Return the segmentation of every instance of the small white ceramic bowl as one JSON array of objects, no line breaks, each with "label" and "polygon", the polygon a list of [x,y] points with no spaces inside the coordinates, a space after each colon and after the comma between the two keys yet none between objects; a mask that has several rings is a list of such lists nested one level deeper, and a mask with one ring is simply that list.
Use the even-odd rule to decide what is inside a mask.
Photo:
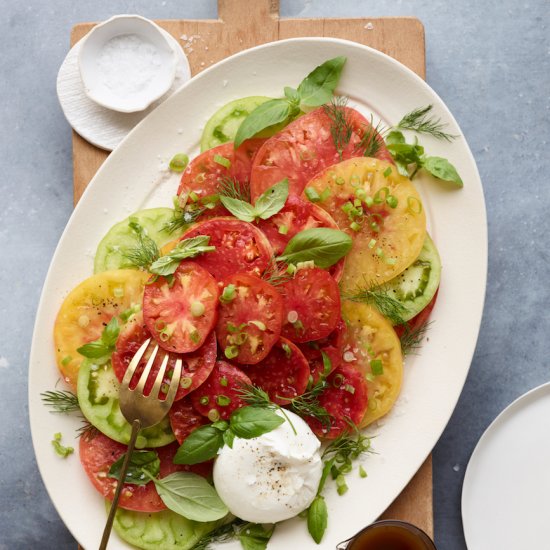
[{"label": "small white ceramic bowl", "polygon": [[151,21],[136,15],[118,15],[94,27],[83,40],[78,59],[80,73],[87,96],[100,105],[113,110],[130,113],[144,110],[168,91],[172,85],[175,77],[177,60],[176,53],[159,27]]}]

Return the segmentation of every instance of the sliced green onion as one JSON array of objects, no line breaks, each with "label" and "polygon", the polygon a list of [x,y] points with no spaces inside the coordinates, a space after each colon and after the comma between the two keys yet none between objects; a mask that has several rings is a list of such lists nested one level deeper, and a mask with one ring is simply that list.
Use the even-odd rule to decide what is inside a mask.
[{"label": "sliced green onion", "polygon": [[226,387],[228,386],[228,381],[227,377],[223,376],[222,376],[219,381],[221,386]]},{"label": "sliced green onion", "polygon": [[281,225],[278,230],[278,233],[284,235],[285,235],[288,233],[289,229],[286,225]]},{"label": "sliced green onion", "polygon": [[330,197],[331,193],[330,188],[326,187],[324,190],[321,194],[320,196],[320,200],[323,201],[327,200]]},{"label": "sliced green onion", "polygon": [[377,234],[380,230],[380,228],[379,224],[374,221],[371,221],[369,225],[372,231],[376,232]]},{"label": "sliced green onion", "polygon": [[189,198],[193,201],[191,202],[197,202],[199,200],[199,196],[193,191],[192,190],[189,194]]},{"label": "sliced green onion", "polygon": [[61,364],[64,366],[67,366],[72,360],[73,359],[71,355],[67,355],[61,360]]},{"label": "sliced green onion", "polygon": [[354,221],[350,225],[350,227],[353,231],[358,232],[361,230],[361,225]]},{"label": "sliced green onion", "polygon": [[396,258],[385,258],[385,260],[384,260],[387,265],[392,266],[396,265],[397,262]]},{"label": "sliced green onion", "polygon": [[370,361],[371,370],[373,374],[373,375],[377,376],[382,375],[384,371],[383,369],[383,365],[382,360],[378,359],[375,359]]},{"label": "sliced green onion", "polygon": [[365,190],[361,188],[357,188],[355,191],[355,196],[361,201],[366,199],[367,195],[366,191]]},{"label": "sliced green onion", "polygon": [[191,341],[196,344],[200,342],[200,336],[197,330],[195,328],[190,334]]},{"label": "sliced green onion", "polygon": [[198,301],[194,301],[191,305],[190,310],[193,317],[201,317],[205,312],[205,308],[204,304]]},{"label": "sliced green onion", "polygon": [[199,399],[199,403],[202,405],[208,405],[209,403],[209,397],[207,396],[203,396]]},{"label": "sliced green onion", "polygon": [[238,347],[234,345],[227,347],[224,352],[226,358],[231,359],[232,359],[238,356],[239,352]]},{"label": "sliced green onion", "polygon": [[371,239],[368,244],[368,248],[371,249],[373,249],[377,242],[377,240],[375,239]]},{"label": "sliced green onion", "polygon": [[368,196],[364,199],[364,201],[368,208],[372,206],[374,202],[372,197]]},{"label": "sliced green onion", "polygon": [[375,252],[378,257],[382,258],[384,256],[384,252],[383,252],[382,248],[378,247]]},{"label": "sliced green onion", "polygon": [[394,195],[390,195],[386,198],[386,202],[388,205],[389,206],[394,209],[398,206],[398,201],[397,197],[393,196]]},{"label": "sliced green onion", "polygon": [[282,346],[281,346],[284,351],[287,358],[290,358],[292,354],[292,351],[289,345],[285,343],[283,343]]},{"label": "sliced green onion", "polygon": [[211,409],[208,413],[207,418],[212,422],[216,422],[218,419],[219,421],[220,416],[219,412],[215,409]]},{"label": "sliced green onion", "polygon": [[113,295],[117,298],[122,298],[124,295],[124,288],[122,287],[115,287],[113,290]]},{"label": "sliced green onion", "polygon": [[305,194],[310,201],[313,202],[318,202],[322,199],[321,198],[315,189],[311,187],[306,187],[305,192]]},{"label": "sliced green onion", "polygon": [[346,384],[344,388],[348,393],[353,394],[355,393],[355,387],[353,385],[347,384]]},{"label": "sliced green onion", "polygon": [[188,389],[192,384],[192,378],[188,377],[182,377],[180,380],[180,386],[184,389]]},{"label": "sliced green onion", "polygon": [[298,320],[292,323],[293,327],[294,328],[296,332],[300,332],[304,331],[304,326],[301,320],[298,319]]},{"label": "sliced green onion", "polygon": [[213,159],[216,163],[228,169],[231,167],[231,161],[225,157],[224,157],[220,155],[216,154]]},{"label": "sliced green onion", "polygon": [[195,182],[200,183],[204,182],[206,178],[206,174],[203,172],[201,172],[194,178]]},{"label": "sliced green onion", "polygon": [[335,183],[338,185],[343,185],[345,184],[345,180],[342,176],[336,178]]},{"label": "sliced green onion", "polygon": [[286,271],[287,271],[288,274],[293,275],[296,273],[297,269],[297,267],[293,264],[289,264]]},{"label": "sliced green onion", "polygon": [[410,196],[407,199],[407,210],[408,210],[413,214],[417,215],[421,213],[422,211],[422,204],[416,197]]},{"label": "sliced green onion", "polygon": [[230,405],[231,401],[231,400],[228,396],[222,395],[218,395],[216,398],[216,403],[220,406],[224,407]]},{"label": "sliced green onion", "polygon": [[363,466],[364,465],[360,465],[359,468],[359,474],[361,478],[366,478],[368,475]]},{"label": "sliced green onion", "polygon": [[338,373],[338,374],[335,375],[333,381],[333,386],[337,388],[341,387],[344,381],[344,377],[343,375]]},{"label": "sliced green onion", "polygon": [[339,474],[336,478],[336,484],[338,487],[347,485],[346,484],[345,477],[341,474]]},{"label": "sliced green onion", "polygon": [[386,178],[392,174],[392,170],[391,167],[389,167],[383,172],[383,176]]},{"label": "sliced green onion", "polygon": [[266,330],[266,326],[263,322],[256,320],[252,320],[248,322],[250,323],[248,324],[252,324],[257,327],[260,331],[264,331]]},{"label": "sliced green onion", "polygon": [[359,199],[354,199],[353,204],[356,207],[361,207],[362,205],[362,201]]},{"label": "sliced green onion", "polygon": [[228,284],[224,289],[219,299],[222,303],[226,303],[230,302],[235,298],[236,294],[236,289],[235,285],[231,284]]},{"label": "sliced green onion", "polygon": [[[373,198],[374,203],[377,204],[382,204],[386,199],[390,192],[388,187],[382,187],[382,188],[378,190],[375,194]],[[383,192],[384,196],[382,198],[382,194]]]},{"label": "sliced green onion", "polygon": [[340,208],[347,214],[349,214],[351,210],[355,209],[354,208],[353,204],[351,202],[347,202]]},{"label": "sliced green onion", "polygon": [[169,167],[171,171],[176,172],[180,172],[184,171],[187,166],[189,162],[189,158],[186,154],[182,153],[177,153],[179,154],[174,155],[169,163]]},{"label": "sliced green onion", "polygon": [[170,385],[166,383],[163,383],[160,388],[160,391],[165,394],[167,394],[170,388]]}]

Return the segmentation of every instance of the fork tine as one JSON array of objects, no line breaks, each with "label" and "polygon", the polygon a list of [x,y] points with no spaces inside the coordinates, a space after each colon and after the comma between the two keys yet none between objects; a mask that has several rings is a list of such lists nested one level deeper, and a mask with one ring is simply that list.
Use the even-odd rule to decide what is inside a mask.
[{"label": "fork tine", "polygon": [[159,348],[158,343],[153,350],[149,359],[145,367],[135,388],[135,391],[142,393],[146,382],[155,359]]},{"label": "fork tine", "polygon": [[178,389],[181,376],[182,366],[182,359],[177,359],[174,367],[174,371],[170,382],[170,386],[165,401],[169,406],[171,406],[175,398]]},{"label": "fork tine", "polygon": [[151,340],[149,337],[142,345],[136,353],[130,362],[128,366],[122,381],[122,386],[129,387],[132,378],[135,372],[136,368],[139,364]]},{"label": "fork tine", "polygon": [[148,397],[158,398],[161,386],[163,382],[164,376],[168,362],[169,358],[169,354],[165,353],[161,366],[158,372],[154,383],[150,393]]}]

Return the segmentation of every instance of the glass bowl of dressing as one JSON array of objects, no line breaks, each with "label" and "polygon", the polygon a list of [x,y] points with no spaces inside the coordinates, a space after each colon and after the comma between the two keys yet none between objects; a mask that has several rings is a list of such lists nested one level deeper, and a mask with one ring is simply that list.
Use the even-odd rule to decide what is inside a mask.
[{"label": "glass bowl of dressing", "polygon": [[86,95],[95,102],[102,106],[115,111],[130,113],[144,110],[168,91],[173,84],[176,72],[177,54],[161,29],[153,22],[138,15],[118,15],[94,27],[82,41],[78,57],[79,68]]},{"label": "glass bowl of dressing", "polygon": [[351,538],[337,545],[337,550],[437,550],[435,545],[428,535],[423,531],[417,527],[409,523],[397,520],[382,520],[372,524],[360,531]]}]

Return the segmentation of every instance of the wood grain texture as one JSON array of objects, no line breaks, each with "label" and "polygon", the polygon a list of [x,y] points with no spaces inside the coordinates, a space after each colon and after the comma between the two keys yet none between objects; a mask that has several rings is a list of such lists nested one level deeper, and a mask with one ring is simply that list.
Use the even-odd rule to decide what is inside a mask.
[{"label": "wood grain texture", "polygon": [[[192,75],[236,52],[261,44],[281,39],[308,36],[321,36],[348,39],[374,48],[391,56],[425,78],[425,46],[423,25],[415,18],[397,17],[383,18],[322,19],[279,19],[279,0],[218,0],[218,20],[162,20],[157,23],[175,37],[184,48],[190,63]],[[431,455],[401,494],[381,517],[406,520],[418,526],[433,537],[432,466]],[[88,143],[73,132],[74,186],[74,204],[78,201],[87,185],[108,154]],[[71,45],[77,42],[93,27],[94,23],[82,23],[73,27],[71,35]]]}]

